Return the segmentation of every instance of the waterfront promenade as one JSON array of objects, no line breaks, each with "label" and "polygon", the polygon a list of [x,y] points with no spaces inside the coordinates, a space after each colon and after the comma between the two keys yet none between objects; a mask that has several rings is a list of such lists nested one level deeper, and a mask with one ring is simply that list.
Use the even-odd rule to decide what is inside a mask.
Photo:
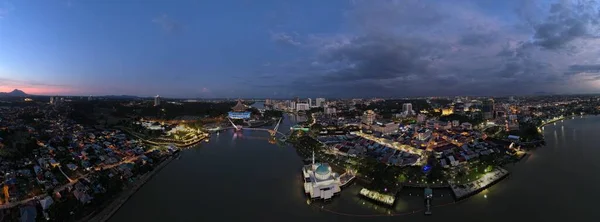
[{"label": "waterfront promenade", "polygon": [[477,193],[487,188],[505,178],[509,173],[507,170],[500,168],[484,175],[479,179],[469,183],[461,184],[451,184],[450,186],[454,194],[456,199],[459,200],[468,197]]}]

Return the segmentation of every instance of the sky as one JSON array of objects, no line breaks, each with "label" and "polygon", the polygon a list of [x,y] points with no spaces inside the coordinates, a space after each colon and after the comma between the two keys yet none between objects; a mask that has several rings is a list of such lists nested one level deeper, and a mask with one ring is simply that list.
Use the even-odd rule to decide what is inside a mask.
[{"label": "sky", "polygon": [[214,98],[361,97],[450,96],[461,95],[486,96],[586,93],[600,93],[600,5],[594,1],[550,0],[306,0],[201,0],[154,1],[131,0],[116,1],[58,0],[0,0],[0,93],[20,89],[32,95],[126,95],[192,98]]}]

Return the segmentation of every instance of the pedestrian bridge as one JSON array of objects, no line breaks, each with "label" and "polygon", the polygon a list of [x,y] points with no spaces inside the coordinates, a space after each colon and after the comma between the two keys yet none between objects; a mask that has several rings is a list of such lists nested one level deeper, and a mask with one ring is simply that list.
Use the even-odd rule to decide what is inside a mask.
[{"label": "pedestrian bridge", "polygon": [[221,128],[219,127],[211,129],[208,130],[212,132],[223,130],[233,129],[237,130],[252,131],[260,131],[269,132],[271,136],[275,137],[273,136],[279,135],[284,137],[287,136],[283,133],[278,131],[278,128],[280,124],[281,120],[281,118],[280,118],[277,124],[274,128],[275,129],[255,128],[243,128],[245,127],[235,125],[230,119],[228,119],[230,122],[232,126],[230,127]]}]

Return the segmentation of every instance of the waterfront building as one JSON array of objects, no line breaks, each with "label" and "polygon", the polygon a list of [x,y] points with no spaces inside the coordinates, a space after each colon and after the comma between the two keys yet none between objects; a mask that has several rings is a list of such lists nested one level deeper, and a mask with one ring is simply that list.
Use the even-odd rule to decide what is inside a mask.
[{"label": "waterfront building", "polygon": [[228,117],[231,119],[249,119],[251,115],[251,112],[246,111],[247,109],[247,107],[243,104],[242,104],[241,100],[238,100],[236,105],[233,107],[231,112],[228,112]]},{"label": "waterfront building", "polygon": [[311,198],[328,200],[341,191],[341,184],[339,175],[331,171],[331,167],[326,163],[315,163],[314,151],[313,150],[312,164],[303,166],[302,172],[303,170],[304,186],[305,193],[309,195]]},{"label": "waterfront building", "polygon": [[157,95],[154,100],[154,106],[159,106],[161,102],[161,99],[159,95]]}]

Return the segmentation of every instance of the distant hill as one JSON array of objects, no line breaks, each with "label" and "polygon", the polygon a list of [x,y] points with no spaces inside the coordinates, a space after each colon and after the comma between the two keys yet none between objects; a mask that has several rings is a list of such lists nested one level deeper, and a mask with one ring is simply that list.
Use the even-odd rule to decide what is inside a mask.
[{"label": "distant hill", "polygon": [[29,95],[18,89],[14,89],[13,91],[9,92],[0,92],[0,97],[24,97]]}]

